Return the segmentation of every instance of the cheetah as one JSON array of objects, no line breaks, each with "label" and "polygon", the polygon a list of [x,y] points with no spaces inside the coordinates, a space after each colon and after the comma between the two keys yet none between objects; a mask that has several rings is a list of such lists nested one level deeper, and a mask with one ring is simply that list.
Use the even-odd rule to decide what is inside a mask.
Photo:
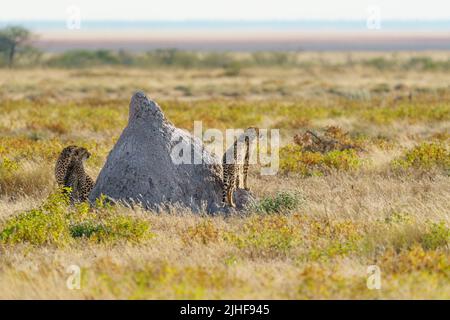
[{"label": "cheetah", "polygon": [[70,199],[72,203],[78,201],[83,201],[87,200],[89,194],[93,187],[94,182],[89,175],[87,175],[84,169],[83,162],[91,156],[88,150],[82,147],[70,146],[64,149],[58,159],[55,172],[57,182],[62,186],[71,188]]},{"label": "cheetah", "polygon": [[66,175],[69,164],[74,151],[78,148],[78,147],[74,145],[70,145],[70,146],[65,147],[60,154],[56,162],[55,169],[55,178],[58,185],[63,186],[64,184],[64,179]]},{"label": "cheetah", "polygon": [[250,143],[259,136],[259,129],[254,127],[250,127],[237,139],[235,138],[233,145],[225,152],[222,159],[223,181],[223,187],[222,202],[235,208],[235,204],[233,200],[233,194],[236,189],[240,187],[240,174],[241,162],[239,157],[242,153],[242,147],[245,146],[245,154],[243,168],[243,181],[245,190],[250,190],[248,186],[248,174],[250,154]]}]

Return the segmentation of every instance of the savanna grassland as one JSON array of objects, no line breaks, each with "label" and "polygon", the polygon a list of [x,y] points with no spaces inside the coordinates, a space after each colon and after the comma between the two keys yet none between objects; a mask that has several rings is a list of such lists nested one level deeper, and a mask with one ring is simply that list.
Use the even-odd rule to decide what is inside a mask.
[{"label": "savanna grassland", "polygon": [[[450,299],[450,53],[423,52],[419,53],[298,53],[296,65],[262,66],[229,65],[223,68],[187,67],[142,68],[118,66],[59,69],[54,67],[0,69],[0,298],[32,298],[219,299],[223,298],[276,299],[373,299]],[[53,168],[58,154],[65,145],[74,144],[86,147],[93,154],[86,164],[88,173],[95,178],[127,121],[129,99],[136,89],[141,89],[160,104],[168,119],[179,127],[191,130],[195,121],[203,121],[203,128],[243,128],[253,125],[281,130],[280,170],[276,176],[260,176],[258,165],[251,169],[250,185],[259,200],[245,214],[226,216],[197,215],[179,208],[160,214],[106,204],[100,199],[92,209],[86,203],[70,207],[54,181]],[[322,152],[307,149],[301,139],[307,129],[355,147]],[[381,269],[381,290],[369,290],[366,285],[367,269],[372,264]],[[81,267],[81,290],[69,290],[66,285],[70,264]]]}]

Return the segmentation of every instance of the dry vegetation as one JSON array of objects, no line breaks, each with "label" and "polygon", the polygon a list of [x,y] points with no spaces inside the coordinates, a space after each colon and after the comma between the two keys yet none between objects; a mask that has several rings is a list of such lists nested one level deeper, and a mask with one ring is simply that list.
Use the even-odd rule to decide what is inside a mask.
[{"label": "dry vegetation", "polygon": [[[118,67],[69,70],[47,69],[0,70],[0,298],[285,298],[292,299],[315,298],[450,298],[450,76],[447,69],[417,67],[397,68],[386,62],[393,54],[323,54],[301,53],[298,58],[305,63],[296,67],[244,68],[233,74],[223,69],[189,68],[139,69]],[[53,164],[63,146],[73,143],[87,147],[93,155],[87,162],[88,172],[95,178],[126,122],[130,95],[139,87],[159,102],[169,119],[181,128],[192,129],[194,120],[202,120],[204,128],[243,128],[251,125],[281,129],[280,171],[276,177],[258,176],[258,168],[252,168],[250,183],[260,201],[243,216],[214,216],[196,215],[179,208],[160,214],[106,205],[100,200],[94,209],[82,204],[71,208],[53,180]],[[304,136],[306,129],[339,142],[330,149],[313,148]],[[382,290],[367,290],[366,271],[369,265],[380,266],[382,279]],[[82,272],[81,290],[69,290],[66,286],[67,266],[80,265]],[[448,53],[420,53],[435,61],[449,61]],[[414,54],[394,54],[399,61],[414,61]],[[344,144],[355,148],[340,148]]]}]

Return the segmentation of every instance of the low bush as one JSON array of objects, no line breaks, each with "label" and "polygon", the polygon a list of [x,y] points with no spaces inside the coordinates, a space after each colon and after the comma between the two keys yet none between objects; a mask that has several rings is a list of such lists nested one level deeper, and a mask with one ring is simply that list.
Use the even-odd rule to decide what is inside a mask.
[{"label": "low bush", "polygon": [[444,221],[439,223],[432,223],[429,227],[429,231],[423,236],[422,241],[422,246],[427,250],[434,250],[440,247],[444,247],[450,244],[450,228],[445,225]]},{"label": "low bush", "polygon": [[350,149],[341,151],[337,150],[331,151],[327,153],[304,151],[302,147],[298,145],[290,144],[280,149],[280,171],[298,173],[306,176],[315,175],[322,175],[328,173],[332,170],[338,170],[347,171],[357,169],[362,165],[362,160],[355,150]]},{"label": "low bush", "polygon": [[69,227],[71,236],[74,238],[84,238],[96,242],[118,242],[123,241],[133,243],[138,243],[144,240],[152,237],[149,224],[147,221],[124,215],[113,215],[105,218],[97,219],[91,219],[72,224]]},{"label": "low bush", "polygon": [[21,213],[7,221],[0,231],[0,243],[11,244],[28,243],[34,245],[42,245],[49,244],[64,245],[68,243],[70,239],[69,226],[68,221],[64,215],[68,207],[68,197],[63,191],[52,194],[41,207],[27,211]]},{"label": "low bush", "polygon": [[86,202],[73,206],[69,205],[67,189],[63,189],[50,195],[46,201],[38,208],[23,212],[5,222],[0,230],[0,243],[7,244],[13,244],[25,243],[38,246],[48,244],[58,246],[63,246],[75,240],[80,238],[95,242],[109,243],[126,242],[137,243],[152,237],[149,222],[143,219],[119,213],[116,208],[105,206],[92,210]]},{"label": "low bush", "polygon": [[444,143],[440,142],[424,142],[413,148],[406,151],[403,156],[397,159],[393,160],[392,165],[395,168],[400,168],[404,169],[415,168],[429,169],[435,167],[447,170],[450,170],[450,150]]},{"label": "low bush", "polygon": [[300,195],[295,193],[289,192],[280,192],[272,197],[268,197],[264,198],[260,201],[254,206],[254,210],[259,213],[264,213],[268,214],[273,213],[288,213],[298,208],[302,201]]}]

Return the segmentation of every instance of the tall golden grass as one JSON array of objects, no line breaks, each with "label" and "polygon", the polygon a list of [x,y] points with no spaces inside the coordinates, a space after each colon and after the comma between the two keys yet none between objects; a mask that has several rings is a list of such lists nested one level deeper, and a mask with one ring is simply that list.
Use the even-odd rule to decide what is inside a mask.
[{"label": "tall golden grass", "polygon": [[[348,66],[338,70],[326,64],[315,63],[313,68],[248,68],[233,76],[225,75],[222,70],[189,69],[149,70],[103,68],[88,70],[0,70],[0,298],[153,299],[325,299],[329,298],[348,299],[450,299],[450,293],[450,178],[449,174],[450,78],[448,72],[433,70],[402,72],[396,69],[375,70],[371,65]],[[127,120],[128,100],[134,89],[142,89],[159,102],[169,119],[179,126],[191,130],[194,120],[202,120],[205,128],[241,128],[251,125],[280,129],[284,151],[280,163],[295,163],[273,176],[259,176],[259,166],[252,167],[249,183],[261,202],[244,215],[214,216],[193,213],[181,208],[172,208],[161,214],[123,207],[94,209],[62,207],[42,209],[48,198],[57,188],[53,178],[53,163],[64,145],[75,143],[88,148],[93,155],[87,162],[88,173],[95,178]],[[319,132],[328,126],[338,126],[348,133],[348,138],[365,149],[354,154],[359,166],[346,166],[344,155],[310,152],[294,146],[293,136],[309,129]],[[62,228],[47,229],[63,232],[66,241],[61,246],[57,233],[51,242],[38,243],[22,235],[32,235],[35,229],[13,229],[14,242],[3,233],[6,226],[14,226],[14,219],[31,210],[40,210],[51,217],[55,210],[61,215]],[[369,265],[377,265],[381,271],[381,290],[369,290],[366,285]],[[66,286],[70,264],[81,267],[81,290],[71,290]],[[97,220],[105,222],[109,232],[90,236]],[[31,215],[16,223],[46,229]],[[67,226],[82,221],[93,222],[94,226],[81,224],[75,233],[67,233]],[[139,222],[135,225],[126,218],[112,222],[108,220],[111,215],[131,217]],[[324,62],[330,59],[345,60],[345,54],[323,55]],[[130,241],[135,236],[139,237],[147,225],[152,236]],[[431,56],[442,57],[442,53],[426,53]]]}]

